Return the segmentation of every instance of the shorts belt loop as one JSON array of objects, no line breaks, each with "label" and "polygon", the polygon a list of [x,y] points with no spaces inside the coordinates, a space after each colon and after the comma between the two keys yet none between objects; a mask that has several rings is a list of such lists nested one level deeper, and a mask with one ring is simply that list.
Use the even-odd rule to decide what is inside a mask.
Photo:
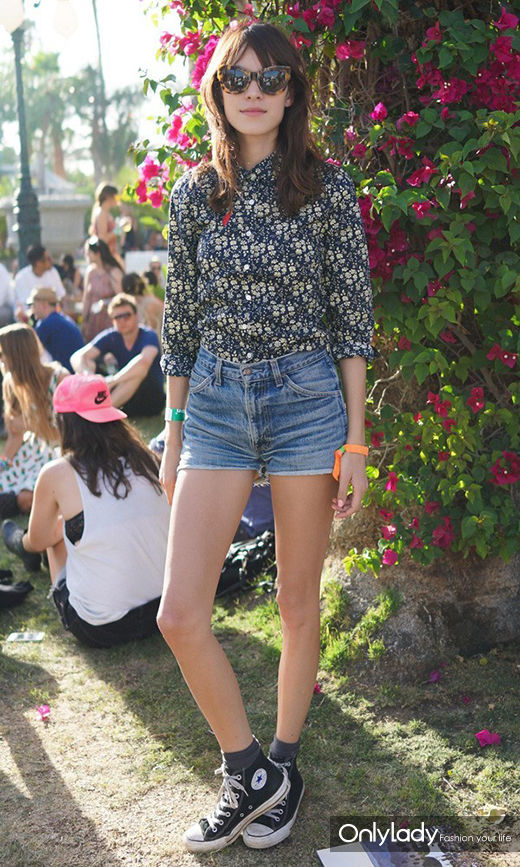
[{"label": "shorts belt loop", "polygon": [[280,371],[277,359],[269,359],[276,386],[280,388],[283,384],[283,380]]},{"label": "shorts belt loop", "polygon": [[216,385],[220,386],[221,384],[221,379],[222,359],[218,356],[217,359],[215,366],[215,379]]}]

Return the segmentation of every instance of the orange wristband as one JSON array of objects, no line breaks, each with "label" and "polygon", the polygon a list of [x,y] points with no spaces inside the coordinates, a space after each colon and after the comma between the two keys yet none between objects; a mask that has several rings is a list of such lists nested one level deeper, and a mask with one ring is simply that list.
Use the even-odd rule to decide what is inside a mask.
[{"label": "orange wristband", "polygon": [[341,458],[344,452],[350,452],[367,456],[369,450],[367,446],[354,444],[345,444],[335,451],[335,460],[332,474],[335,480],[339,480]]}]

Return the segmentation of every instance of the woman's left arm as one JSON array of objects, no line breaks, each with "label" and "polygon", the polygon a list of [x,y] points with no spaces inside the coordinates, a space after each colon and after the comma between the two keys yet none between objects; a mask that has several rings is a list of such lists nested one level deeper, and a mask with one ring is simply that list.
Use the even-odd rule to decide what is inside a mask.
[{"label": "woman's left arm", "polygon": [[[365,445],[366,362],[366,358],[360,356],[340,359],[339,363],[347,407],[348,427],[347,443],[359,445]],[[366,460],[364,455],[345,451],[341,458],[339,483],[337,497],[333,498],[332,504],[336,518],[345,518],[360,510],[363,497],[368,487],[368,482],[366,472]],[[348,495],[348,489],[352,484],[352,494]]]},{"label": "woman's left arm", "polygon": [[[371,284],[367,243],[354,184],[344,171],[339,170],[330,175],[330,208],[327,231],[325,257],[325,276],[328,288],[328,303],[326,318],[330,333],[332,356],[339,361],[347,409],[348,425],[347,443],[365,446],[366,362],[375,356],[372,345],[374,322]],[[345,451],[341,458],[338,492],[332,503],[337,517],[347,517],[359,510],[368,485],[364,455]],[[346,495],[352,483],[352,494]]]},{"label": "woman's left arm", "polygon": [[29,551],[40,552],[56,544],[64,536],[59,520],[59,506],[56,498],[55,485],[56,472],[60,472],[53,461],[42,468],[35,487],[27,534],[24,538],[24,547]]}]

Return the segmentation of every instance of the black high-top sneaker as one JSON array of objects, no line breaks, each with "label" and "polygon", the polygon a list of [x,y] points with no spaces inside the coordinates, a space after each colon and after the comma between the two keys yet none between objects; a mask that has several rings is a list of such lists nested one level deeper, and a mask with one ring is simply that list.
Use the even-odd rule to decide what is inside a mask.
[{"label": "black high-top sneaker", "polygon": [[223,774],[223,780],[219,793],[219,800],[212,813],[191,826],[186,832],[183,838],[184,845],[190,852],[208,852],[222,849],[235,841],[249,823],[273,807],[286,795],[290,785],[286,769],[275,764],[260,751],[259,756],[249,767],[231,771],[227,769],[224,760],[221,767],[216,770],[214,774]]},{"label": "black high-top sneaker", "polygon": [[300,804],[305,790],[304,782],[296,765],[296,758],[282,762],[275,762],[278,767],[287,769],[290,783],[290,790],[279,803],[246,827],[242,833],[244,842],[249,848],[262,849],[276,845],[288,837],[295,822]]}]

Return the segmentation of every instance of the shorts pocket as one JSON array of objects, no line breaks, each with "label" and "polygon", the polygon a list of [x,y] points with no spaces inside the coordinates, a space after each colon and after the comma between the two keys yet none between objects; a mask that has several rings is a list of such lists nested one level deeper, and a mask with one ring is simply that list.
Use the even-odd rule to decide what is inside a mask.
[{"label": "shorts pocket", "polygon": [[289,388],[298,395],[310,397],[328,397],[342,395],[338,377],[333,363],[327,356],[293,371],[288,374],[284,374],[284,379]]},{"label": "shorts pocket", "polygon": [[214,378],[214,374],[213,372],[209,374],[205,371],[201,373],[194,368],[190,376],[189,383],[189,394],[195,394],[201,392],[213,382]]}]

